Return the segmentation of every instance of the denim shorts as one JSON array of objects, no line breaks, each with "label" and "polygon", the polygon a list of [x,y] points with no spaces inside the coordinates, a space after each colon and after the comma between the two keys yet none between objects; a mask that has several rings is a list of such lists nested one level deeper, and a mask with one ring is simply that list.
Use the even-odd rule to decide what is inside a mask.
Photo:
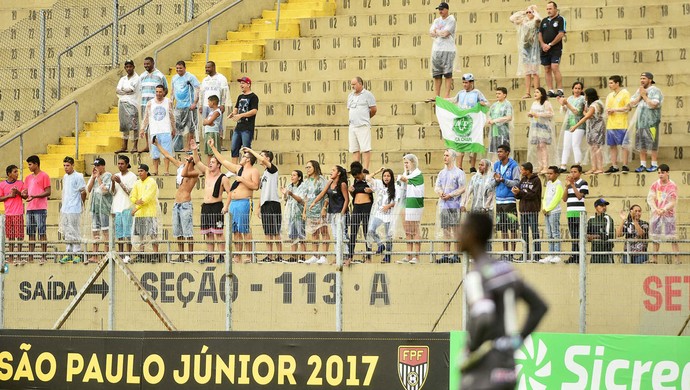
[{"label": "denim shorts", "polygon": [[41,210],[26,210],[27,218],[26,225],[27,235],[32,236],[37,234],[40,235],[46,235],[46,230],[47,210],[43,209]]},{"label": "denim shorts", "polygon": [[131,237],[132,229],[133,218],[131,214],[131,209],[127,209],[120,212],[115,213],[115,217],[114,221],[115,225],[115,233],[117,239],[129,238]]},{"label": "denim shorts", "polygon": [[[159,145],[161,145],[171,156],[174,152],[172,146],[172,137],[170,133],[162,133],[154,135]],[[150,147],[150,154],[152,159],[160,159],[161,153],[155,145],[151,144]]]},{"label": "denim shorts", "polygon": [[91,215],[92,219],[91,224],[91,231],[105,231],[109,230],[109,214],[92,213]]},{"label": "denim shorts", "polygon": [[174,203],[172,217],[172,229],[173,237],[193,238],[193,205],[191,201],[187,202],[179,203]]}]

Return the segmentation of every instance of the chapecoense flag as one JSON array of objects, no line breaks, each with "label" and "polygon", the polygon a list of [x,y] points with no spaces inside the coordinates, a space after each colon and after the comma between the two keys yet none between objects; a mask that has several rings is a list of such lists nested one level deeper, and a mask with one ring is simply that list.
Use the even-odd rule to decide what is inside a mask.
[{"label": "chapecoense flag", "polygon": [[458,152],[468,152],[481,153],[485,152],[483,137],[484,132],[483,129],[485,125],[489,108],[478,103],[473,107],[469,109],[461,109],[456,105],[440,97],[436,97],[436,113],[439,124],[446,147],[454,150]]}]

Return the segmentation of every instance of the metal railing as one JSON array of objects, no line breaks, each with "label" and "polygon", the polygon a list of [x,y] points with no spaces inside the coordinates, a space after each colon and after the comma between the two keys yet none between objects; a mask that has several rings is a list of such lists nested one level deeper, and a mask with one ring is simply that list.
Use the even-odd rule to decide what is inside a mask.
[{"label": "metal railing", "polygon": [[118,44],[118,21],[138,11],[153,1],[154,0],[148,0],[118,18],[117,14],[118,14],[117,0],[115,0],[114,13],[115,15],[112,23],[103,26],[86,37],[84,38],[60,52],[57,57],[57,99],[60,100],[62,95],[62,56],[76,48],[97,35],[112,27],[113,44],[111,65],[114,69],[118,62],[118,52],[117,48]]},{"label": "metal railing", "polygon": [[[38,120],[20,132],[11,136],[0,143],[0,149],[18,138],[19,138],[19,161],[24,162],[24,147],[23,140],[24,134],[35,128],[37,126],[61,112],[72,105],[75,105],[74,133],[75,135],[75,158],[78,158],[79,146],[79,102],[75,100],[72,100],[46,116]],[[23,164],[20,164],[20,177],[24,177],[23,170]]]},{"label": "metal railing", "polygon": [[180,40],[193,32],[199,28],[205,25],[207,26],[206,43],[206,51],[205,49],[206,58],[205,59],[207,63],[209,59],[209,52],[211,28],[211,24],[212,20],[223,14],[227,11],[233,8],[244,1],[242,0],[236,0],[235,2],[225,7],[221,10],[205,19],[204,21],[197,24],[185,32],[172,39],[167,43],[154,51],[154,63],[157,63],[157,59],[158,53],[169,47]]}]

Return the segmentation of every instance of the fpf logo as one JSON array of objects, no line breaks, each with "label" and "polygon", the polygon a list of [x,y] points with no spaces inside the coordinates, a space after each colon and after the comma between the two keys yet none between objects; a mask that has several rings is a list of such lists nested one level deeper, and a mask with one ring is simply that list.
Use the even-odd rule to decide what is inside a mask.
[{"label": "fpf logo", "polygon": [[401,383],[404,389],[409,390],[421,390],[428,375],[429,369],[429,346],[399,346],[398,351],[398,370]]},{"label": "fpf logo", "polygon": [[530,335],[524,340],[523,347],[515,352],[514,356],[516,360],[516,370],[518,377],[518,383],[517,390],[524,390],[530,389],[539,390],[545,390],[547,386],[540,382],[541,378],[548,378],[551,374],[552,368],[551,361],[545,361],[545,359],[548,349],[545,343],[541,340],[536,341]]}]

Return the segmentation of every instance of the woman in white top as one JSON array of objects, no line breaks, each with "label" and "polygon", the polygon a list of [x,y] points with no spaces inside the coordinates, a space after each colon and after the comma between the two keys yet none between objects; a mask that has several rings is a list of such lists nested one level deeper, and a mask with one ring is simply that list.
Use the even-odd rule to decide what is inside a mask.
[{"label": "woman in white top", "polygon": [[582,82],[576,81],[572,87],[573,95],[567,98],[563,97],[558,97],[557,99],[561,106],[561,111],[565,113],[561,134],[563,139],[562,146],[561,163],[559,173],[565,173],[571,153],[574,157],[574,163],[577,165],[582,165],[583,159],[582,145],[585,134],[585,127],[584,122],[578,126],[574,126],[582,119],[585,105],[585,98],[583,94],[584,87]]},{"label": "woman in white top", "polygon": [[[390,253],[392,249],[392,231],[391,226],[395,216],[393,209],[397,203],[396,195],[400,192],[396,187],[394,179],[394,174],[392,170],[382,167],[367,177],[368,184],[374,191],[375,196],[368,229],[369,240],[374,241],[377,245],[377,254],[385,252],[382,263],[390,263]],[[381,226],[383,226],[385,235],[385,244],[378,231]],[[381,180],[373,178],[378,174],[382,172]]]}]

